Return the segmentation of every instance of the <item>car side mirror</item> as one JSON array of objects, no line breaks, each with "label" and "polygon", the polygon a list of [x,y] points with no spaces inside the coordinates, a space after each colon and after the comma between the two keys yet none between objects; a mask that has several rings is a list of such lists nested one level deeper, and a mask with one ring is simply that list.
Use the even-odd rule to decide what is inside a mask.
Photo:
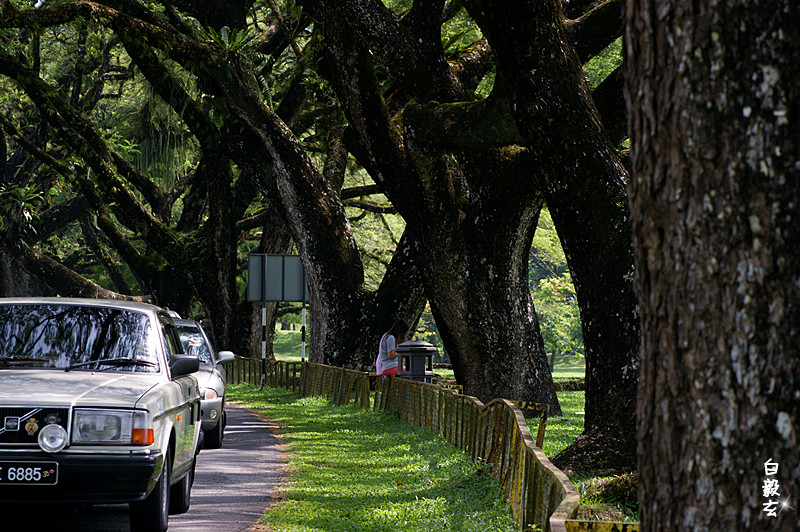
[{"label": "car side mirror", "polygon": [[220,351],[218,354],[218,363],[226,364],[234,361],[235,357],[234,353],[230,351]]},{"label": "car side mirror", "polygon": [[198,357],[193,355],[179,354],[175,354],[170,357],[169,362],[170,371],[173,378],[197,372],[199,369],[200,362]]}]

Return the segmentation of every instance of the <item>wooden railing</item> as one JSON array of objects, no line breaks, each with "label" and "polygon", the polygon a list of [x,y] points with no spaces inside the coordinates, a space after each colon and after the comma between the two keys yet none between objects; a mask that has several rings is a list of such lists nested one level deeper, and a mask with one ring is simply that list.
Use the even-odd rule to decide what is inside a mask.
[{"label": "wooden railing", "polygon": [[473,460],[485,462],[504,490],[505,499],[510,505],[515,518],[523,530],[537,525],[541,530],[565,531],[564,521],[574,516],[578,506],[579,496],[574,486],[564,473],[555,468],[534,442],[521,411],[508,400],[496,399],[485,405],[476,398],[430,384],[395,378],[377,380],[374,409],[395,412],[406,421],[439,433],[452,444],[471,454]]},{"label": "wooden railing", "polygon": [[228,384],[239,384],[246,383],[258,385],[261,374],[261,361],[257,359],[247,358],[236,356],[233,362],[226,366],[226,380]]},{"label": "wooden railing", "polygon": [[303,384],[302,396],[323,396],[335,404],[342,405],[353,403],[366,409],[370,409],[370,384],[369,375],[364,372],[312,363],[306,363]]},{"label": "wooden railing", "polygon": [[302,393],[303,377],[303,362],[267,361],[264,365],[266,371],[262,370],[262,361],[259,359],[245,358],[237,356],[234,361],[227,369],[227,384],[239,384],[246,383],[261,386],[262,375],[265,376],[265,385],[273,387],[282,387],[297,393]]},{"label": "wooden railing", "polygon": [[[521,411],[510,400],[496,399],[485,405],[475,398],[436,385],[396,378],[376,379],[374,404],[370,403],[370,378],[368,373],[305,362],[279,362],[266,363],[265,384],[290,389],[305,396],[323,396],[340,405],[352,403],[364,408],[395,413],[404,420],[440,434],[452,444],[471,454],[473,460],[484,462],[503,488],[505,497],[522,531],[537,527],[542,531],[565,532],[565,520],[575,517],[580,497],[574,486],[564,473],[553,466],[540,448],[536,446]],[[261,360],[237,358],[229,369],[229,384],[246,383],[259,385],[262,379]]]}]

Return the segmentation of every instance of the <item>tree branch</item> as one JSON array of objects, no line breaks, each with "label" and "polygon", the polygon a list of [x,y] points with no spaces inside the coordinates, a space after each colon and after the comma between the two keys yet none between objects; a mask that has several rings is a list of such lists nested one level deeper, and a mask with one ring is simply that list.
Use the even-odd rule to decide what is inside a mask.
[{"label": "tree branch", "polygon": [[33,245],[49,237],[69,224],[79,219],[86,214],[90,207],[89,203],[84,196],[79,196],[55,205],[42,213],[31,223],[31,231],[26,231],[24,237],[25,242],[29,245]]},{"label": "tree branch", "polygon": [[255,0],[227,0],[223,2],[216,0],[171,0],[162,2],[167,5],[176,7],[196,18],[204,25],[218,30],[224,26],[231,28],[243,29],[246,25],[246,18],[247,12]]},{"label": "tree branch", "polygon": [[170,260],[177,262],[181,261],[181,245],[168,228],[146,210],[117,175],[113,162],[115,158],[91,122],[84,116],[71,107],[48,85],[34,73],[18,64],[0,51],[0,73],[7,75],[18,82],[51,125],[61,132],[61,137],[78,153],[84,158],[98,176],[97,182],[98,188],[104,196],[105,202],[116,203],[119,207],[116,213],[121,222],[125,224],[133,231],[142,235],[161,253]]},{"label": "tree branch", "polygon": [[572,44],[578,55],[582,64],[586,62],[604,49],[623,34],[623,0],[607,0],[576,20],[567,22],[566,28]]},{"label": "tree branch", "polygon": [[326,153],[326,157],[322,173],[325,178],[337,192],[340,192],[344,182],[347,164],[348,155],[343,138],[344,126],[338,126],[333,128],[329,135],[330,139]]},{"label": "tree branch", "polygon": [[352,199],[344,202],[345,206],[357,208],[373,213],[396,214],[397,212],[396,208],[390,205],[382,205],[371,202]]},{"label": "tree branch", "polygon": [[129,295],[131,291],[128,285],[114,260],[100,241],[98,237],[90,215],[80,218],[80,227],[85,241],[90,250],[97,256],[119,293]]},{"label": "tree branch", "polygon": [[263,226],[263,225],[272,215],[269,211],[269,207],[261,210],[255,214],[246,218],[237,221],[236,228],[237,233],[240,234]]},{"label": "tree branch", "polygon": [[[342,17],[355,34],[364,42],[375,57],[389,72],[391,76],[399,80],[406,91],[416,99],[422,101],[433,100],[445,102],[465,99],[463,90],[441,51],[441,43],[437,41],[439,47],[425,46],[425,39],[419,44],[420,37],[414,35],[396,19],[394,13],[379,0],[340,0],[329,5],[324,9],[335,9]],[[319,0],[304,0],[302,4],[317,9],[321,6]],[[437,18],[441,22],[441,10]]]},{"label": "tree branch", "polygon": [[628,136],[627,115],[627,109],[624,97],[624,77],[623,66],[620,66],[613,72],[593,91],[592,96],[606,131],[613,143],[617,145]]},{"label": "tree branch", "polygon": [[505,100],[493,96],[479,102],[444,104],[433,103],[407,106],[403,115],[406,131],[411,132],[415,141],[421,144],[449,150],[465,151],[477,148],[499,147],[523,143],[508,104]]},{"label": "tree branch", "polygon": [[441,51],[441,28],[445,3],[445,0],[415,0],[411,8],[406,16],[403,20],[403,25],[409,28],[420,43],[426,46],[437,48]]},{"label": "tree branch", "polygon": [[352,187],[341,190],[340,198],[344,201],[349,199],[377,194],[381,194],[382,192],[378,185],[363,185],[365,186]]},{"label": "tree branch", "polygon": [[152,298],[148,296],[133,296],[121,294],[108,290],[85,278],[51,258],[26,246],[22,246],[13,252],[14,257],[25,271],[54,289],[58,294],[66,296],[147,302],[152,302]]},{"label": "tree branch", "polygon": [[493,65],[493,55],[487,40],[484,38],[475,42],[469,47],[460,51],[449,59],[451,67],[463,87],[473,91],[480,81]]}]

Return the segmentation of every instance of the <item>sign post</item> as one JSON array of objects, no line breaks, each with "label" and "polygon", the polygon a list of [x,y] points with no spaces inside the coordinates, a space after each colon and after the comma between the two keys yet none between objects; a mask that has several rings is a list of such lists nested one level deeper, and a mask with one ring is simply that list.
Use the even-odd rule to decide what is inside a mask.
[{"label": "sign post", "polygon": [[299,255],[289,255],[249,254],[248,259],[247,301],[262,301],[262,365],[261,388],[265,386],[266,370],[266,302],[302,302],[302,325],[301,330],[302,340],[301,361],[305,360],[305,334],[306,304],[308,300],[308,293],[305,281],[305,273]]}]

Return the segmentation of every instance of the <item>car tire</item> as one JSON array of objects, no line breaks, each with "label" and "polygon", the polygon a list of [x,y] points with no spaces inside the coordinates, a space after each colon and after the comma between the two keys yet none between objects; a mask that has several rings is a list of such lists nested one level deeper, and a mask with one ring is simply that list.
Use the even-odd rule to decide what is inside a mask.
[{"label": "car tire", "polygon": [[167,530],[170,504],[170,488],[172,461],[172,453],[168,450],[165,456],[160,477],[155,487],[144,500],[130,503],[130,527],[132,532],[163,532]]},{"label": "car tire", "polygon": [[171,487],[169,509],[169,514],[182,514],[187,512],[190,506],[191,490],[195,474],[196,458],[193,458],[191,466],[189,470],[179,482]]},{"label": "car tire", "polygon": [[217,449],[221,447],[224,436],[225,414],[223,410],[223,414],[220,417],[217,424],[210,430],[204,433],[204,448],[209,449]]}]

